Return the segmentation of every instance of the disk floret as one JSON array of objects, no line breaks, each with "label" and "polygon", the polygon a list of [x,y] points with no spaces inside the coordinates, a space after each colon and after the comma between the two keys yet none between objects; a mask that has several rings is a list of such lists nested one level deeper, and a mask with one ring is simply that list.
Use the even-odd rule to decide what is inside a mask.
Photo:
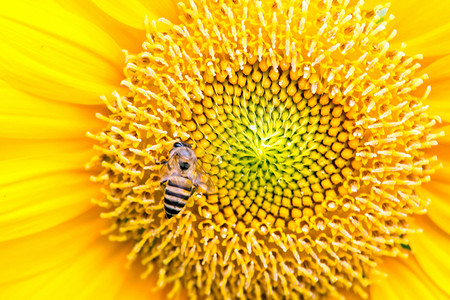
[{"label": "disk floret", "polygon": [[[408,235],[416,232],[407,224],[411,215],[426,212],[427,202],[416,194],[416,188],[429,179],[437,164],[437,159],[426,155],[426,149],[437,144],[436,139],[444,133],[433,133],[433,127],[440,119],[428,115],[423,102],[430,90],[421,99],[413,93],[426,79],[426,75],[416,75],[421,55],[409,56],[400,49],[389,49],[396,32],[386,32],[386,9],[380,6],[370,10],[346,1],[280,1],[227,1],[215,2],[193,1],[179,4],[181,21],[178,26],[162,18],[159,30],[156,22],[146,23],[148,33],[142,52],[136,55],[126,54],[125,80],[121,83],[130,90],[126,97],[115,93],[111,99],[103,98],[109,111],[108,115],[96,115],[107,122],[105,129],[92,137],[98,141],[99,156],[94,159],[104,170],[91,180],[103,183],[104,198],[94,201],[107,210],[102,217],[112,220],[112,227],[106,232],[112,240],[135,242],[129,261],[140,260],[147,270],[143,276],[158,272],[157,287],[171,286],[170,297],[185,287],[192,298],[306,299],[340,295],[340,290],[351,290],[364,297],[382,256],[406,256],[408,252]],[[200,191],[191,197],[183,211],[170,219],[165,218],[158,162],[165,159],[175,139],[191,143],[202,166],[217,187],[217,194],[207,195]]]},{"label": "disk floret", "polygon": [[[349,133],[344,127],[349,127],[352,121],[346,118],[341,105],[333,103],[326,94],[313,94],[310,89],[301,90],[309,83],[297,75],[290,76],[290,70],[275,69],[263,63],[255,62],[238,71],[235,78],[226,79],[221,82],[216,80],[206,87],[205,101],[213,103],[208,97],[216,97],[212,108],[217,116],[219,126],[209,129],[209,126],[198,126],[193,133],[194,140],[207,138],[210,144],[208,152],[217,153],[220,160],[217,173],[220,201],[219,210],[241,229],[262,222],[284,228],[288,226],[292,229],[298,227],[294,220],[300,218],[303,214],[307,216],[324,212],[324,198],[335,199],[343,182],[343,177],[350,172],[351,160],[358,142],[354,140],[349,146],[348,139]],[[187,124],[195,125],[193,120]]]}]

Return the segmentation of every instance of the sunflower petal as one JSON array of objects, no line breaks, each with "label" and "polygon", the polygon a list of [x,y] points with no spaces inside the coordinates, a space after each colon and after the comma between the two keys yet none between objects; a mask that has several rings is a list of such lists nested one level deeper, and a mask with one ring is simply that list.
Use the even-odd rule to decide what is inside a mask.
[{"label": "sunflower petal", "polygon": [[[71,263],[61,268],[57,276],[54,277],[35,293],[38,299],[45,299],[50,296],[61,299],[116,299],[115,296],[122,283],[125,276],[124,261],[119,257],[125,257],[126,252],[122,251],[118,251],[120,245],[111,246],[107,244],[105,239],[101,239],[90,245]],[[73,291],[77,291],[76,296],[72,295]]]},{"label": "sunflower petal", "polygon": [[121,80],[122,74],[120,66],[124,59],[121,50],[112,38],[93,24],[64,10],[55,4],[32,1],[22,1],[20,2],[9,2],[1,8],[0,17],[0,77],[16,88],[39,97],[60,101],[77,103],[96,104],[100,103],[99,95],[112,92]]},{"label": "sunflower petal", "polygon": [[2,139],[2,144],[7,146],[0,150],[0,170],[4,171],[0,173],[0,181],[2,185],[6,185],[21,181],[40,177],[47,174],[64,171],[80,170],[85,163],[89,161],[93,154],[93,150],[89,150],[89,145],[88,141],[73,140],[55,141],[39,141],[32,140],[28,142],[17,140],[8,140]]},{"label": "sunflower petal", "polygon": [[444,292],[434,285],[434,282],[424,274],[412,256],[406,261],[394,258],[387,258],[389,257],[383,259],[383,263],[379,264],[379,270],[387,274],[386,278],[380,278],[370,286],[370,296],[371,300],[383,300],[387,299],[391,300],[416,299],[430,299],[443,300],[448,298]]},{"label": "sunflower petal", "polygon": [[[139,280],[135,270],[125,271],[126,253],[130,250],[122,244],[112,244],[99,235],[100,230],[106,226],[105,222],[98,217],[99,211],[94,209],[79,217],[52,229],[21,239],[0,243],[0,257],[9,259],[2,262],[2,271],[0,275],[0,282],[3,283],[0,292],[0,299],[147,299],[151,296],[152,282]],[[155,294],[156,297],[162,299],[163,294]],[[125,295],[125,297],[118,297],[119,292]],[[130,294],[137,298],[129,298]],[[133,283],[132,279],[139,282]]]},{"label": "sunflower petal", "polygon": [[177,18],[177,9],[176,5],[177,1],[165,1],[153,2],[138,0],[121,0],[117,1],[97,0],[92,0],[96,5],[108,14],[117,20],[129,26],[140,29],[144,29],[144,20],[146,15],[149,20],[157,20],[162,17],[175,21]]},{"label": "sunflower petal", "polygon": [[412,55],[421,53],[425,56],[438,56],[444,56],[450,53],[450,39],[448,38],[450,35],[450,24],[444,24],[444,25],[434,28],[422,34],[423,35],[416,36],[405,41],[407,44],[407,51]]},{"label": "sunflower petal", "polygon": [[[100,234],[100,230],[107,226],[104,221],[98,217],[99,212],[98,209],[91,209],[90,211],[75,218],[62,223],[58,226],[45,230],[39,231],[34,234],[12,240],[4,241],[0,242],[0,259],[2,267],[2,272],[0,272],[0,284],[15,282],[54,268],[62,264],[67,264],[88,248],[90,244],[99,239]],[[19,299],[15,297],[0,297],[2,299]]]},{"label": "sunflower petal", "polygon": [[1,138],[19,139],[27,139],[84,138],[87,130],[94,130],[101,127],[101,122],[94,117],[96,111],[101,111],[97,106],[89,107],[82,105],[73,104],[41,99],[37,97],[26,94],[3,84],[0,87],[0,118]]},{"label": "sunflower petal", "polygon": [[447,293],[447,297],[450,298],[450,286],[449,282],[450,270],[450,252],[448,251],[450,248],[450,235],[436,227],[427,217],[423,216],[416,219],[416,224],[423,229],[423,234],[408,236],[412,250],[418,262],[427,275],[444,291]]},{"label": "sunflower petal", "polygon": [[[431,85],[431,92],[429,98],[424,102],[430,106],[427,112],[433,115],[437,115],[441,117],[443,121],[450,122],[450,103],[448,100],[450,97],[450,92],[448,88],[450,81],[450,56],[446,56],[446,57],[439,59],[423,69],[423,72],[427,74],[431,78],[426,84]],[[425,88],[424,86],[422,90]]]},{"label": "sunflower petal", "polygon": [[450,220],[450,202],[447,200],[450,199],[450,192],[448,187],[448,183],[443,183],[433,179],[433,183],[425,186],[424,188],[420,189],[420,194],[423,198],[431,200],[428,209],[427,208],[428,215],[432,221],[444,231],[448,234],[450,234],[450,230],[449,226]]},{"label": "sunflower petal", "polygon": [[90,198],[98,194],[98,188],[93,184],[89,182],[88,174],[73,170],[69,171],[62,171],[45,174],[41,174],[41,176],[8,184],[1,187],[0,196],[0,241],[3,241],[29,235],[57,225],[79,215],[91,207]]},{"label": "sunflower petal", "polygon": [[424,189],[420,189],[420,194],[425,198],[431,200],[430,204],[427,210],[427,214],[432,221],[440,228],[448,234],[450,234],[450,230],[449,226],[450,220],[450,203],[448,200],[450,196],[450,192],[448,190],[448,183],[444,183],[434,180],[433,183],[432,188]]},{"label": "sunflower petal", "polygon": [[[426,39],[430,32],[434,32],[431,36],[434,34],[439,35],[434,30],[440,31],[437,28],[445,28],[448,24],[448,19],[447,17],[450,13],[450,4],[448,1],[434,0],[425,1],[419,0],[401,1],[383,0],[369,0],[365,1],[365,8],[372,8],[381,4],[385,5],[389,3],[390,5],[389,9],[387,13],[387,18],[391,13],[396,18],[390,22],[388,26],[391,30],[395,28],[398,31],[396,41],[400,41],[409,45],[409,41],[414,41],[417,43],[422,38]],[[446,41],[440,41],[443,46]],[[429,46],[425,48],[433,51]]]},{"label": "sunflower petal", "polygon": [[[80,16],[84,19],[92,23],[103,31],[110,34],[110,35],[119,46],[122,49],[126,49],[131,53],[135,53],[141,51],[142,49],[141,43],[135,41],[141,41],[144,34],[142,30],[127,26],[112,17],[90,0],[64,0],[57,3],[62,6],[64,10]],[[145,21],[141,20],[141,24]]]},{"label": "sunflower petal", "polygon": [[[449,157],[450,149],[450,126],[443,126],[438,130],[444,131],[445,135],[441,137],[437,140],[439,145],[430,149],[427,149],[427,153],[431,155],[436,155],[439,160],[443,164],[443,168],[439,168],[436,172],[432,177],[438,181],[444,182],[450,185],[450,155]],[[424,184],[424,186],[430,186],[432,189],[433,182]]]},{"label": "sunflower petal", "polygon": [[[157,276],[155,270],[153,275],[148,278],[144,279],[141,278],[140,275],[144,271],[137,270],[133,266],[130,270],[126,270],[126,276],[123,282],[121,288],[117,292],[115,299],[123,299],[144,300],[148,300],[149,298],[160,299],[166,299],[168,298],[167,294],[171,292],[171,288],[170,286],[163,289],[158,289],[151,285],[151,283],[155,283],[157,280]],[[180,295],[174,298],[178,300],[189,299],[186,293],[185,289],[182,289]],[[123,256],[127,255],[124,252]],[[123,261],[123,266],[125,263]]]},{"label": "sunflower petal", "polygon": [[435,174],[433,174],[431,182],[424,183],[418,190],[420,196],[424,199],[430,199],[430,204],[427,210],[427,214],[436,225],[449,234],[450,234],[450,228],[448,225],[450,222],[450,197],[450,192],[448,188],[450,181],[450,158],[448,154],[450,153],[450,136],[448,132],[449,126],[445,126],[440,129],[447,133],[446,135],[438,139],[438,146],[427,150],[428,154],[431,156],[436,155],[443,167],[437,170]]}]

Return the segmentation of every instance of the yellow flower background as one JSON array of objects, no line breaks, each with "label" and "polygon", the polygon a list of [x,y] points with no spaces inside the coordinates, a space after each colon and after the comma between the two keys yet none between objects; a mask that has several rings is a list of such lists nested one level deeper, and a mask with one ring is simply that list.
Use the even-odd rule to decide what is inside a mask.
[{"label": "yellow flower background", "polygon": [[[90,173],[83,166],[96,154],[92,149],[94,141],[86,137],[86,132],[99,132],[105,124],[94,117],[97,112],[108,113],[99,97],[116,90],[121,94],[127,93],[120,83],[123,79],[124,56],[121,49],[138,54],[145,39],[144,16],[151,20],[163,17],[177,23],[177,12],[176,2],[122,1],[77,1],[22,1],[18,4],[4,3],[0,12],[0,132],[1,138],[0,225],[1,299],[131,299],[165,298],[170,289],[154,291],[155,278],[140,280],[141,269],[135,264],[128,271],[125,267],[127,254],[132,250],[132,244],[112,243],[100,232],[111,225],[99,216],[102,210],[90,202],[91,198],[101,198],[98,185],[89,181]],[[369,299],[446,299],[450,297],[450,247],[449,233],[450,209],[448,181],[450,139],[443,136],[429,153],[438,157],[443,166],[432,176],[432,180],[419,188],[420,196],[431,199],[427,215],[414,216],[412,224],[423,229],[423,233],[408,236],[412,251],[407,259],[385,258],[378,268],[389,277],[379,278],[370,286]],[[416,91],[419,97],[425,93],[426,86],[432,85],[431,93],[425,103],[429,106],[428,113],[442,117],[440,129],[445,131],[450,119],[449,87],[450,79],[450,25],[447,20],[450,12],[450,3],[443,1],[393,1],[389,10],[396,18],[388,24],[388,30],[396,29],[398,33],[392,43],[392,48],[400,48],[403,42],[409,55],[423,54],[421,73],[428,73],[429,79]],[[374,7],[384,1],[367,1],[366,7]]]}]

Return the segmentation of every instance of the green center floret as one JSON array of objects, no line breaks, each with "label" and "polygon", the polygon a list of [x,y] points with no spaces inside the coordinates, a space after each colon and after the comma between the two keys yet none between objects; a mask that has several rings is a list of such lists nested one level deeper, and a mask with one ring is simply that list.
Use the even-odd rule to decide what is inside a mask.
[{"label": "green center floret", "polygon": [[[300,90],[301,78],[293,79],[288,76],[288,71],[277,70],[282,76],[273,75],[273,68],[261,72],[257,63],[252,67],[249,75],[240,72],[239,76],[247,75],[245,82],[232,83],[227,80],[221,83],[216,81],[206,90],[222,91],[224,102],[218,101],[211,107],[219,121],[217,126],[209,133],[202,130],[202,136],[209,140],[208,153],[219,153],[220,164],[216,164],[222,172],[218,172],[219,188],[231,189],[228,193],[232,201],[228,204],[228,199],[223,202],[224,207],[231,205],[238,218],[248,224],[255,218],[262,222],[266,221],[266,215],[271,215],[269,221],[274,222],[279,218],[278,225],[285,224],[298,216],[300,211],[309,214],[325,200],[327,191],[332,196],[338,192],[336,184],[340,182],[342,169],[350,165],[347,141],[347,135],[338,135],[346,130],[342,126],[345,119],[341,107],[330,101],[326,95],[312,94],[310,90]],[[303,202],[291,200],[293,193],[306,197]],[[293,213],[288,213],[294,208],[298,209]],[[341,153],[346,147],[346,151],[342,157]]]}]

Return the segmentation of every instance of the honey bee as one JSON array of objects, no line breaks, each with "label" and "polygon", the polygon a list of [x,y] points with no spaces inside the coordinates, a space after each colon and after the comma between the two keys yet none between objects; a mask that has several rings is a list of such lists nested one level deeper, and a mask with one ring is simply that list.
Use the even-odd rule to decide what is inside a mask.
[{"label": "honey bee", "polygon": [[164,164],[161,170],[161,185],[164,190],[164,205],[166,216],[169,219],[178,214],[186,204],[188,200],[199,186],[206,193],[215,193],[216,189],[214,185],[211,181],[208,175],[199,164],[195,153],[189,144],[180,141],[175,143],[169,153],[169,160],[155,163],[160,164]]}]

